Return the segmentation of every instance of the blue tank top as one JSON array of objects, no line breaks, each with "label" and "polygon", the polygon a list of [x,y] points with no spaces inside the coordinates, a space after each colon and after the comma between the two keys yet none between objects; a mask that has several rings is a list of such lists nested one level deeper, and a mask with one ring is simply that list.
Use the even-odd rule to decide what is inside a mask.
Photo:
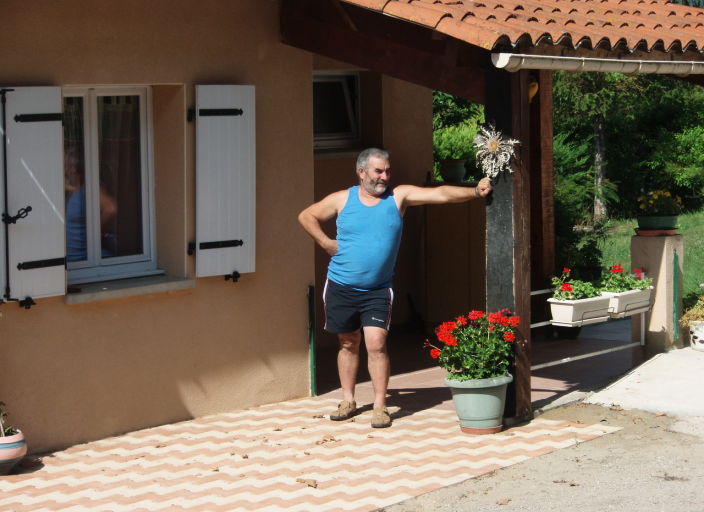
[{"label": "blue tank top", "polygon": [[392,191],[387,190],[375,206],[365,206],[359,199],[359,186],[354,186],[349,189],[347,202],[336,219],[338,252],[331,258],[328,269],[328,278],[333,282],[363,291],[372,290],[391,286],[393,272],[402,233],[403,220],[396,205]]}]

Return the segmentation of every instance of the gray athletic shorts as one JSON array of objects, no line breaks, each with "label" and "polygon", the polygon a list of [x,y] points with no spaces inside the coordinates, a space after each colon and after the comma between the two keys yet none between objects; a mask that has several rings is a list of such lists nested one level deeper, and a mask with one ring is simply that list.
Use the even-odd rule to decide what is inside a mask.
[{"label": "gray athletic shorts", "polygon": [[353,332],[364,326],[373,326],[389,330],[391,318],[393,298],[393,291],[390,287],[367,291],[359,291],[326,279],[323,295],[325,310],[325,322],[324,329],[331,333],[337,334]]}]

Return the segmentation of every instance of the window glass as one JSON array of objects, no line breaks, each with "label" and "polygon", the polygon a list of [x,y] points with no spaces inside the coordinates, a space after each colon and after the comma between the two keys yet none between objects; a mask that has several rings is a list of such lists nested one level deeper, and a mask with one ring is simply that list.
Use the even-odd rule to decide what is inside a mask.
[{"label": "window glass", "polygon": [[84,134],[84,101],[82,97],[65,97],[64,102],[64,174],[66,229],[66,240],[67,262],[84,261],[87,257],[86,190]]},{"label": "window glass", "polygon": [[353,146],[358,140],[358,76],[354,74],[344,74],[340,75],[315,75],[313,84],[314,132],[316,147],[327,148],[341,148]]},{"label": "window glass", "polygon": [[149,154],[148,109],[149,89],[145,87],[77,87],[64,89],[64,147],[66,222],[66,243],[68,278],[70,284],[93,281],[147,275],[156,271],[152,232],[151,187],[151,167]]},{"label": "window glass", "polygon": [[99,193],[101,252],[101,257],[106,258],[139,254],[143,253],[142,236],[142,205],[141,192],[142,188],[140,118],[140,96],[100,96],[98,100]]}]

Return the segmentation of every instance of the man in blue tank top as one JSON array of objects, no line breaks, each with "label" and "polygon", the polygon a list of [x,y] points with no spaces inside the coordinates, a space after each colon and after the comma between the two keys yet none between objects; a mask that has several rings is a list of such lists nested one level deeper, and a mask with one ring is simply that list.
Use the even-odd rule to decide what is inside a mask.
[{"label": "man in blue tank top", "polygon": [[[442,186],[429,188],[406,185],[389,188],[391,170],[388,152],[377,148],[369,148],[361,152],[357,160],[356,169],[360,185],[333,193],[299,213],[299,221],[308,233],[331,257],[323,296],[325,307],[325,330],[338,335],[340,345],[337,362],[343,396],[343,400],[329,418],[336,421],[350,419],[357,411],[354,395],[359,359],[359,350],[363,332],[368,355],[368,366],[374,392],[374,400],[371,426],[377,428],[388,427],[392,422],[385,404],[390,371],[386,342],[390,323],[393,298],[392,283],[393,272],[400,241],[406,207],[427,204],[456,203],[486,197],[492,189],[489,179],[483,178],[475,187]],[[336,218],[337,235],[335,239],[329,238],[322,229],[321,223]]]}]

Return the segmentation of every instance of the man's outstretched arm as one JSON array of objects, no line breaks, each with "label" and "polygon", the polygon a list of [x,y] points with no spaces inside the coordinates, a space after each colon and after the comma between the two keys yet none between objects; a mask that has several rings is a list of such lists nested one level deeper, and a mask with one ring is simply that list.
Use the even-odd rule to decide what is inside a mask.
[{"label": "man's outstretched arm", "polygon": [[314,240],[323,249],[331,256],[337,252],[337,240],[332,239],[327,236],[321,227],[321,223],[329,220],[335,217],[344,206],[348,192],[345,190],[334,193],[317,202],[305,209],[299,214],[298,219],[300,223],[305,230]]},{"label": "man's outstretched arm", "polygon": [[440,204],[465,202],[477,198],[483,198],[489,195],[493,189],[489,178],[483,178],[478,183],[476,187],[465,187],[446,185],[435,187],[419,187],[408,185],[400,185],[394,189],[394,193],[399,195],[403,208],[410,206],[429,204]]}]

